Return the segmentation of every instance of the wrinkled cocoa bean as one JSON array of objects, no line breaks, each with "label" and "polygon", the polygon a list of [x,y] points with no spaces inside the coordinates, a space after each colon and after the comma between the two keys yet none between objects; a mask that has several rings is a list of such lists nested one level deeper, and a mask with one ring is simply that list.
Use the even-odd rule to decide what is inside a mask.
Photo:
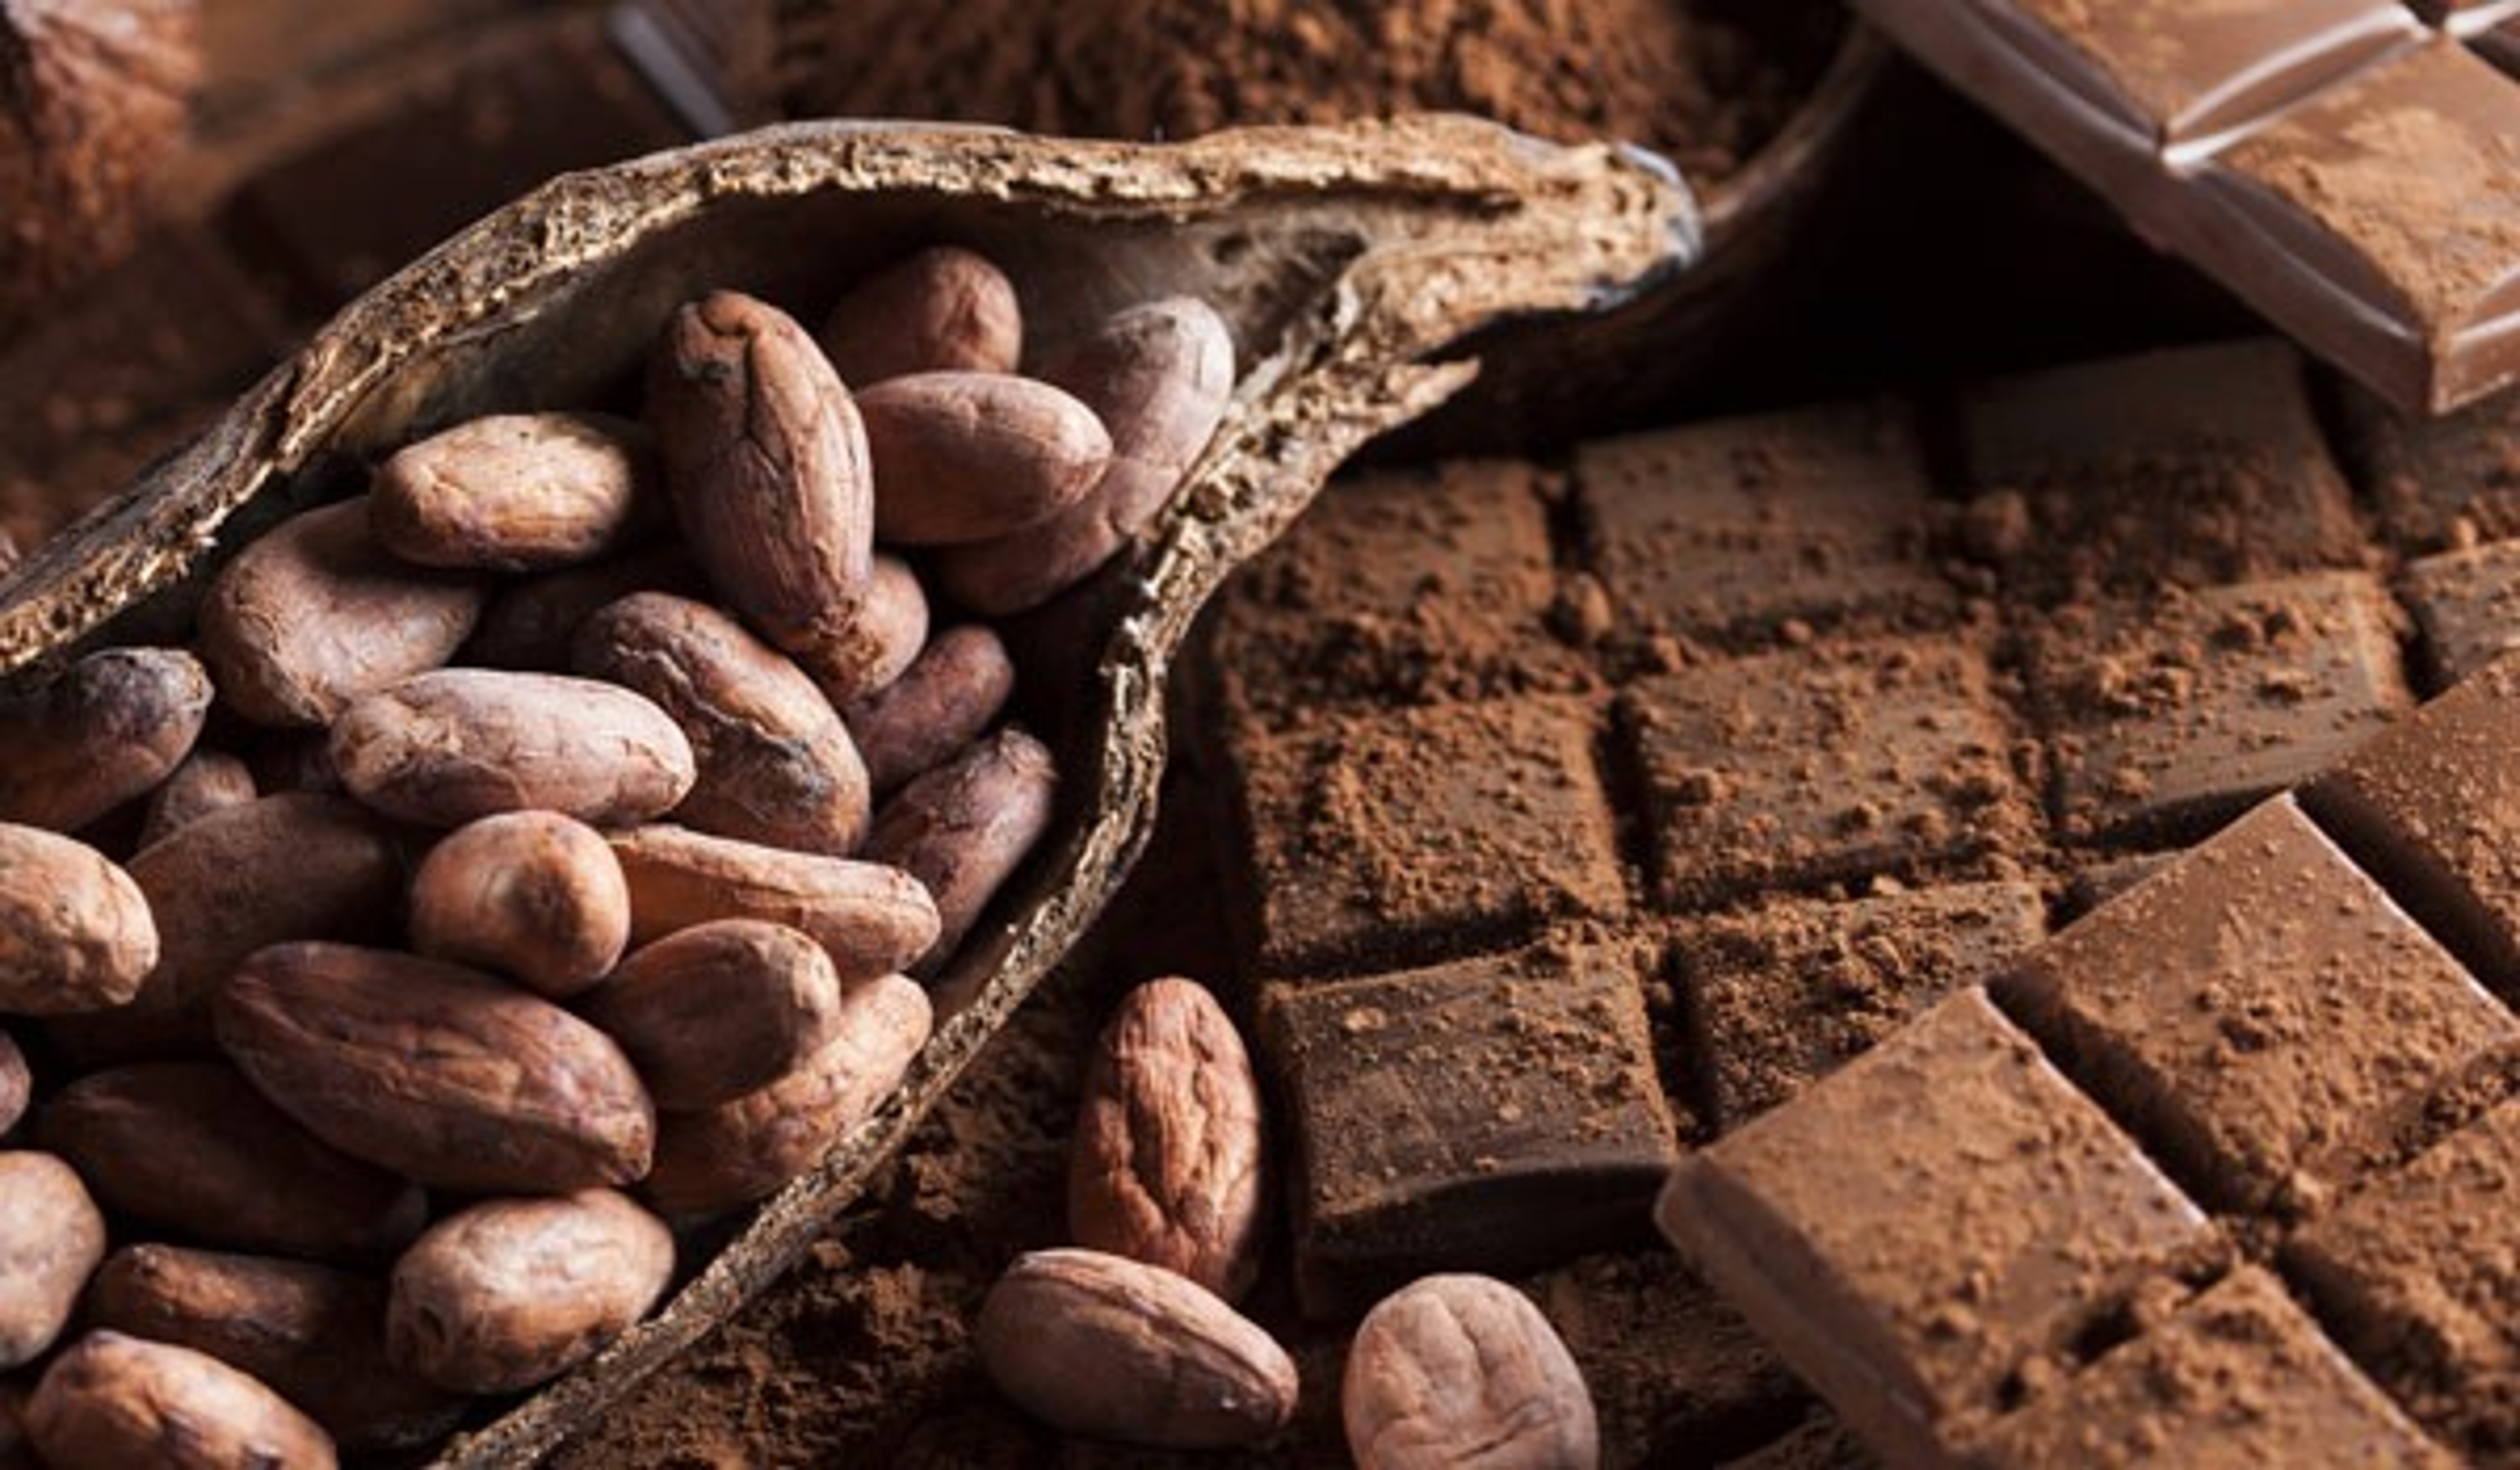
[{"label": "wrinkled cocoa bean", "polygon": [[1542,1470],[1590,1470],[1598,1463],[1598,1437],[1594,1403],[1574,1360],[1545,1316],[1523,1294],[1491,1277],[1456,1274],[1424,1277],[1382,1301],[1360,1323],[1348,1359],[1341,1398],[1346,1438],[1361,1470],[1448,1470],[1466,1461]]},{"label": "wrinkled cocoa bean", "polygon": [[410,926],[413,948],[421,954],[495,969],[546,996],[562,1000],[585,990],[608,974],[628,946],[630,898],[617,862],[601,832],[552,811],[522,811],[484,818],[450,832],[430,849],[412,881]]},{"label": "wrinkled cocoa bean", "polygon": [[53,1470],[120,1470],[145,1465],[157,1470],[333,1470],[337,1449],[323,1429],[258,1380],[196,1350],[98,1330],[84,1336],[50,1364],[28,1404],[27,1424],[37,1450]]},{"label": "wrinkled cocoa bean", "polygon": [[42,689],[0,702],[0,821],[69,832],[88,825],[114,808],[155,788],[185,759],[201,734],[213,693],[209,676],[196,657],[175,648],[123,647],[89,654]]},{"label": "wrinkled cocoa bean", "polygon": [[820,339],[841,380],[858,390],[906,374],[936,371],[1013,372],[1021,356],[1022,321],[1013,286],[994,264],[969,249],[939,245],[921,251],[853,287],[832,309]]},{"label": "wrinkled cocoa bean", "polygon": [[689,792],[697,775],[692,749],[678,726],[650,700],[610,684],[563,676],[475,669],[445,669],[416,676],[356,699],[336,721],[330,737],[333,760],[350,793],[371,807],[409,822],[446,827],[503,812],[544,808],[599,824],[644,821],[667,812]]},{"label": "wrinkled cocoa bean", "polygon": [[810,936],[788,926],[749,919],[727,919],[687,928],[637,951],[579,1003],[579,1013],[621,1044],[659,1108],[684,1111],[708,1108],[764,1088],[808,1063],[832,1038],[842,1021],[842,988],[826,952]]},{"label": "wrinkled cocoa bean", "polygon": [[518,572],[576,564],[614,551],[639,522],[649,474],[644,430],[634,423],[593,415],[548,413],[488,416],[471,421],[407,446],[378,468],[370,494],[372,530],[380,543],[400,558],[422,566]]},{"label": "wrinkled cocoa bean", "polygon": [[162,940],[142,889],[129,873],[84,843],[36,826],[0,824],[0,1012],[33,1015],[60,1015],[108,1009],[129,1002],[159,960]]},{"label": "wrinkled cocoa bean", "polygon": [[987,905],[1050,828],[1058,778],[1048,748],[1022,730],[1010,727],[907,784],[880,809],[863,850],[867,860],[895,867],[917,878],[933,897],[939,916],[939,936],[913,970],[923,974],[943,965],[958,950]]},{"label": "wrinkled cocoa bean", "polygon": [[899,680],[849,706],[842,714],[854,735],[875,793],[884,796],[970,744],[998,716],[1012,695],[1015,670],[1001,639],[984,625],[967,624],[945,630],[929,643]]},{"label": "wrinkled cocoa bean", "polygon": [[1111,439],[1090,408],[1057,387],[1030,379],[1000,374],[942,372],[893,378],[857,394],[874,471],[876,532],[887,543],[916,546],[964,544],[1003,537],[1042,522],[1082,498],[1099,481],[1111,460]]},{"label": "wrinkled cocoa bean", "polygon": [[877,864],[789,851],[699,833],[661,823],[615,834],[610,840],[632,894],[632,943],[645,944],[697,924],[722,918],[755,918],[785,924],[809,934],[826,949],[842,982],[868,979],[899,969],[933,946],[938,928],[937,909],[922,883],[901,870]]},{"label": "wrinkled cocoa bean", "polygon": [[35,1359],[55,1341],[68,1321],[81,1290],[105,1253],[106,1224],[97,1206],[72,1167],[49,1153],[0,1150],[0,1369],[15,1367]]}]

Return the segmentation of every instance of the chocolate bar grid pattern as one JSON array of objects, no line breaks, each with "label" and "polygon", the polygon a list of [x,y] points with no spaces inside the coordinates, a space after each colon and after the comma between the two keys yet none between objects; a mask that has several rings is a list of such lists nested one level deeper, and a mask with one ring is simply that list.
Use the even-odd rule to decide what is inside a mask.
[{"label": "chocolate bar grid pattern", "polygon": [[2250,0],[2206,7],[2180,0],[1862,0],[1858,9],[1953,83],[1985,103],[2115,202],[2146,234],[2195,260],[2295,336],[2404,405],[2441,410],[2476,398],[2520,373],[2520,201],[2508,185],[2520,168],[2520,9],[2502,0]]},{"label": "chocolate bar grid pattern", "polygon": [[[1242,948],[1263,992],[1261,1039],[1299,1136],[1352,1136],[1400,1109],[1424,1047],[1488,1076],[1511,1010],[1492,1007],[1488,1041],[1417,1034],[1418,1057],[1375,1051],[1385,1081],[1369,1107],[1291,1056],[1381,1041],[1395,994],[1471,995],[1625,976],[1642,1002],[1604,993],[1610,1106],[1570,1109],[1525,1098],[1513,1129],[1463,1107],[1444,1117],[1461,1161],[1413,1174],[1387,1158],[1331,1165],[1333,1207],[1299,1204],[1298,1273],[1318,1311],[1344,1311],[1396,1275],[1436,1266],[1515,1270],[1634,1240],[1620,1222],[1670,1144],[1632,1079],[1658,1075],[1674,1139],[1701,1144],[1789,1098],[2073,915],[2168,863],[2174,848],[2325,765],[2409,706],[2399,632],[2487,610],[2497,595],[2373,576],[2374,558],[2491,552],[2513,529],[2498,480],[2520,412],[2483,410],[2411,430],[2348,390],[2343,412],[2314,415],[2297,353],[2242,342],[1966,387],[1946,401],[1829,408],[1584,447],[1557,475],[1507,464],[1462,465],[1343,485],[1227,596],[1207,661],[1237,812],[1220,825],[1254,899]],[[1892,713],[1893,736],[1920,741],[1929,780],[1865,813],[1811,800],[1813,766],[1651,773],[1651,712],[1800,685],[1816,673],[1849,687],[1809,728]],[[1766,791],[1769,818],[1827,841],[1729,874],[1671,833],[1675,811]],[[2206,771],[2205,789],[2155,802],[2141,780],[2085,781],[2103,796],[2077,801],[2071,773],[2169,762]],[[1396,853],[1350,841],[1341,809],[1418,803],[1418,845]],[[1572,1116],[1575,1141],[1619,1138],[1624,1155],[1562,1169],[1540,1124]],[[1481,780],[1480,765],[1521,769],[1452,824],[1430,809]],[[1548,1239],[1497,1252],[1555,1201],[1581,1200]],[[1396,1202],[1431,1187],[1447,1208],[1356,1208],[1363,1177]],[[1932,691],[1912,710],[1940,731],[1895,718],[1902,685]],[[1417,774],[1379,769],[1396,748],[1429,754]],[[2285,716],[2304,749],[2271,739],[2266,715]],[[2089,656],[2063,661],[2043,651],[2080,636]],[[2165,571],[2195,590],[2149,602]],[[2417,640],[2416,683],[2444,654]],[[2232,515],[2256,518],[2237,541],[2215,533]],[[1958,720],[1930,718],[1955,687]],[[2185,691],[2162,713],[2156,685]]]},{"label": "chocolate bar grid pattern", "polygon": [[[2161,1457],[2165,1444],[2112,1444],[2124,1421],[2091,1408],[2124,1373],[2113,1355],[2158,1353],[2230,1293],[2248,1294],[2260,1323],[2234,1380],[2149,1404],[2177,1457],[2295,1464],[2453,1463],[2413,1422],[2476,1463],[2519,1463],[2520,1241],[2508,1210],[2520,1178],[2519,888],[2499,838],[2520,795],[2520,765],[2506,735],[2520,708],[2520,660],[2478,674],[2303,791],[2269,803],[1833,1079],[1683,1165],[1661,1209],[1665,1226],[1878,1448],[1914,1462],[2137,1463]],[[2295,1418],[2244,1411],[2247,1395],[2322,1407]],[[2105,1327],[2149,1293],[2155,1301],[2122,1346]],[[1966,1314],[1969,1332],[1941,1332],[1942,1314]]]}]

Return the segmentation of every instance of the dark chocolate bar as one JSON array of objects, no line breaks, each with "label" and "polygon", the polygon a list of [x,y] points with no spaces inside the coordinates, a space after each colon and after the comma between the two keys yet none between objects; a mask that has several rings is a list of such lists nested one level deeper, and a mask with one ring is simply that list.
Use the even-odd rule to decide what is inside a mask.
[{"label": "dark chocolate bar", "polygon": [[2441,413],[2520,376],[2520,85],[2481,55],[2508,21],[2507,6],[2428,4],[2425,18],[2398,0],[1858,0],[1858,9],[1958,87],[1983,102],[2111,200],[2143,233],[2190,257],[2291,334],[2405,407]]}]

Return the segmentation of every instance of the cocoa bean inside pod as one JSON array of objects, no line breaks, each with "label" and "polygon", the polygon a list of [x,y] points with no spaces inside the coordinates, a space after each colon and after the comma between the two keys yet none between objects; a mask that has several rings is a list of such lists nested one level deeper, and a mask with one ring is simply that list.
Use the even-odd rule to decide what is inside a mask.
[{"label": "cocoa bean inside pod", "polygon": [[43,1354],[66,1325],[83,1287],[104,1254],[107,1224],[74,1169],[53,1154],[30,1151],[0,1151],[0,1198],[8,1204],[0,1213],[0,1369],[16,1367]]},{"label": "cocoa bean inside pod", "polygon": [[[1168,499],[1100,573],[1042,614],[1077,609],[1055,647],[1017,637],[1019,685],[1074,713],[1046,731],[1067,782],[1051,828],[983,937],[963,947],[939,977],[937,1029],[882,1101],[828,1146],[657,1314],[583,1367],[446,1450],[457,1465],[515,1464],[542,1452],[798,1257],[1091,921],[1141,845],[1162,766],[1165,681],[1194,613],[1229,570],[1267,544],[1358,445],[1458,392],[1478,368],[1454,345],[1492,323],[1613,303],[1694,251],[1694,209],[1665,169],[1615,148],[1552,148],[1476,121],[1436,117],[1325,130],[1260,129],[1165,146],[1079,143],[923,125],[803,124],[570,176],[485,220],[354,303],[130,495],[29,557],[0,584],[0,678],[145,638],[145,629],[185,629],[204,584],[291,525],[286,510],[342,493],[331,467],[375,463],[430,434],[483,415],[564,410],[641,411],[665,434],[671,406],[634,396],[678,308],[729,288],[815,323],[844,291],[922,247],[951,243],[996,264],[1020,299],[1024,334],[1055,347],[1142,303],[1184,294],[1211,303],[1231,331],[1236,383],[1222,417]],[[472,587],[404,630],[282,661],[260,719],[303,729],[328,720],[350,698],[445,660],[480,593]],[[812,579],[728,578],[694,537],[694,552],[735,612],[845,704],[879,662]],[[263,636],[290,649],[398,624],[361,612],[368,587],[290,568]],[[856,570],[853,535],[826,541],[790,514],[753,524],[810,561],[836,549],[842,573]],[[351,936],[369,945],[395,942],[391,900]],[[808,455],[846,459],[844,434],[811,440]],[[223,812],[182,829],[150,852],[180,846]],[[290,876],[314,885],[322,865],[302,858]],[[719,355],[698,377],[755,366]]]},{"label": "cocoa bean inside pod", "polygon": [[644,429],[630,422],[592,414],[488,415],[404,447],[377,470],[370,495],[372,533],[394,556],[421,566],[518,571],[572,565],[619,549],[649,504],[660,509]]},{"label": "cocoa bean inside pod", "polygon": [[68,832],[85,826],[126,800],[145,794],[168,777],[189,752],[202,730],[212,692],[208,675],[194,656],[177,649],[136,647],[101,650],[84,658],[39,691],[0,702],[0,821]]},{"label": "cocoa bean inside pod", "polygon": [[991,260],[968,249],[941,246],[922,250],[853,287],[832,310],[819,338],[843,382],[858,390],[906,374],[940,371],[1013,373],[1022,352],[1022,318],[1014,286]]},{"label": "cocoa bean inside pod", "polygon": [[320,1426],[256,1379],[202,1352],[100,1329],[84,1336],[51,1362],[28,1403],[26,1417],[31,1439],[44,1463],[60,1470],[112,1470],[148,1464],[173,1470],[215,1470],[242,1465],[273,1470],[331,1470],[338,1462],[336,1447]]},{"label": "cocoa bean inside pod", "polygon": [[619,866],[601,833],[583,824],[551,811],[524,811],[484,818],[449,833],[431,848],[412,880],[410,923],[413,948],[425,955],[491,967],[551,998],[569,998],[602,980],[627,948],[631,900]]},{"label": "cocoa bean inside pod", "polygon": [[158,961],[162,941],[143,891],[130,874],[82,842],[40,828],[0,824],[0,1014],[56,1015],[107,1010],[130,1002]]}]

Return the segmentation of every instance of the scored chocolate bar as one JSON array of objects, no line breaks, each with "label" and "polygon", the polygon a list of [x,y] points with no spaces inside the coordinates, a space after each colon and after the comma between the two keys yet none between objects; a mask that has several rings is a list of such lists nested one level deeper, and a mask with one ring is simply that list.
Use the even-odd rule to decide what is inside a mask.
[{"label": "scored chocolate bar", "polygon": [[2520,1189],[2520,871],[2508,860],[2520,817],[2520,659],[2501,659],[2364,745],[2298,794],[2275,797],[1847,1067],[1682,1163],[1657,1208],[1664,1231],[1876,1449],[1904,1463],[2000,1465],[2508,1463],[2520,1441],[2516,1187]]},{"label": "scored chocolate bar", "polygon": [[2513,59],[2520,7],[2443,0],[1857,0],[1858,8],[1955,85],[1982,101],[2104,195],[2146,235],[2191,258],[2294,336],[2406,407],[2441,412],[2520,377],[2520,81],[2494,63]]}]

